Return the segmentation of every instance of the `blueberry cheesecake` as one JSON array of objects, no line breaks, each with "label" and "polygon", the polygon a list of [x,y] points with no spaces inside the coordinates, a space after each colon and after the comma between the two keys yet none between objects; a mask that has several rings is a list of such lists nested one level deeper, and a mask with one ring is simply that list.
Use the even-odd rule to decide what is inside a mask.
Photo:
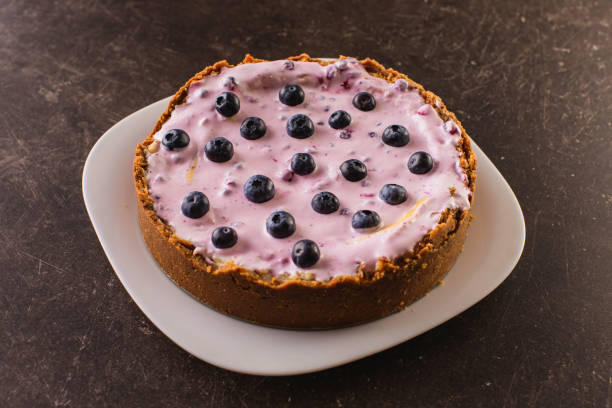
[{"label": "blueberry cheesecake", "polygon": [[333,328],[366,322],[397,312],[423,296],[440,282],[461,252],[471,217],[470,210],[475,186],[476,159],[464,128],[438,97],[404,75],[369,59],[342,58],[326,62],[304,54],[277,61],[264,61],[248,55],[236,67],[221,60],[195,75],[176,93],[149,136],[137,146],[134,163],[139,222],[146,245],[161,268],[179,287],[221,312],[259,324],[291,328]]}]

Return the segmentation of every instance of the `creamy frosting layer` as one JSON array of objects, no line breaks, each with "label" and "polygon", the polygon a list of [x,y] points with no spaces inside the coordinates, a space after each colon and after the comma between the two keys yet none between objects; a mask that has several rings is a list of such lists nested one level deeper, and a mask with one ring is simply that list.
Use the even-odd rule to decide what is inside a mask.
[{"label": "creamy frosting layer", "polygon": [[[252,270],[267,270],[274,276],[302,272],[322,281],[341,275],[354,275],[363,263],[366,269],[373,269],[378,258],[392,259],[409,251],[436,226],[444,209],[466,209],[470,207],[466,173],[459,163],[461,153],[456,149],[461,135],[456,124],[443,121],[432,107],[425,104],[418,91],[401,79],[393,83],[371,76],[355,59],[345,59],[326,66],[311,62],[276,61],[239,65],[191,84],[184,104],[178,105],[154,137],[156,141],[149,147],[147,180],[155,211],[183,239],[189,241],[196,247],[194,252],[217,262],[232,261]],[[275,195],[272,200],[258,204],[245,199],[242,188],[247,179],[254,174],[266,175],[274,181]],[[293,244],[302,239],[310,239],[318,244],[322,258],[311,268],[299,268],[290,260]],[[266,230],[266,218],[276,210],[285,210],[294,216],[297,228],[292,236],[281,239],[273,238]],[[210,200],[210,210],[202,218],[192,219],[183,215],[180,204],[190,191],[202,191]],[[231,160],[220,164],[206,158],[203,147],[210,140],[220,135],[233,143],[234,154]],[[307,114],[316,126],[313,136],[303,139],[291,138],[286,131],[286,121],[296,113]],[[340,210],[330,214],[319,214],[310,207],[313,196],[320,191],[331,191],[340,200]],[[375,230],[362,231],[351,228],[351,215],[360,210],[374,210],[380,215],[383,223]],[[234,116],[226,118],[215,111],[215,98],[226,90],[234,93],[240,98],[240,111]],[[218,226],[231,226],[238,233],[238,243],[231,248],[219,249],[211,244],[211,233]],[[256,140],[247,140],[240,135],[240,125],[245,118],[254,116],[263,119],[267,127],[266,135]],[[352,157],[367,165],[367,178],[358,182],[350,182],[342,176],[338,166]],[[410,142],[401,148],[384,144],[381,139],[384,129],[391,125],[402,125],[409,131]],[[298,152],[310,152],[316,163],[316,171],[304,177],[290,171],[291,157]],[[408,158],[417,151],[429,152],[434,161],[434,168],[426,174],[412,174],[407,167]],[[389,183],[401,185],[408,191],[408,199],[400,205],[390,205],[379,198],[380,188]],[[288,84],[298,84],[304,89],[305,101],[297,106],[287,106],[279,101],[279,89]],[[162,137],[171,129],[181,129],[190,136],[190,144],[183,148],[170,150],[161,144]],[[351,102],[356,93],[363,91],[371,93],[376,99],[376,108],[366,112],[356,109]],[[353,121],[346,129],[335,130],[328,123],[329,115],[341,109],[349,113]]]}]

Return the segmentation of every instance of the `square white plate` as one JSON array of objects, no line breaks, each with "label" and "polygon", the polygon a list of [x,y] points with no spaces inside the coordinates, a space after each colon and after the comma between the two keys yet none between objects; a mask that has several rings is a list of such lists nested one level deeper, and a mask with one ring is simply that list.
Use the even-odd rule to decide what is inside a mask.
[{"label": "square white plate", "polygon": [[478,159],[478,178],[473,211],[474,219],[470,227],[464,251],[446,277],[444,283],[404,311],[370,323],[343,329],[316,331],[284,330],[258,326],[226,316],[200,303],[174,284],[158,266],[146,248],[137,222],[135,190],[132,175],[132,163],[137,143],[148,135],[160,115],[166,108],[170,97],[135,112],[117,123],[100,138],[89,154],[83,171],[83,196],[90,218],[104,250],[120,281],[146,316],[165,334],[178,345],[198,358],[228,370],[259,375],[290,375],[312,372],[344,364],[387,349],[435,327],[462,312],[486,296],[508,276],[518,261],[525,241],[525,224],[519,204],[509,185],[483,152],[473,143],[473,147]]}]

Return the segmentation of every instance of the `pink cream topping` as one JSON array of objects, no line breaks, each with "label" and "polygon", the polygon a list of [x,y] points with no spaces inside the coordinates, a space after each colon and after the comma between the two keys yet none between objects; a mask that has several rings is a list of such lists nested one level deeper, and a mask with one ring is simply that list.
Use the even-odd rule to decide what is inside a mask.
[{"label": "pink cream topping", "polygon": [[[444,209],[468,209],[470,192],[466,184],[467,176],[459,164],[460,154],[457,149],[461,134],[453,122],[443,122],[435,110],[426,105],[417,90],[401,79],[393,83],[371,76],[355,59],[346,59],[327,66],[306,62],[277,61],[239,65],[191,84],[185,102],[175,107],[170,117],[155,135],[157,149],[149,149],[147,181],[156,213],[174,229],[177,236],[192,243],[196,253],[216,262],[232,261],[251,270],[268,271],[274,276],[304,273],[321,282],[342,275],[354,275],[362,263],[368,271],[374,269],[378,258],[393,259],[411,250],[438,222]],[[242,190],[245,183],[252,175],[266,175],[274,184],[274,198],[262,203],[249,202]],[[280,210],[290,213],[295,219],[296,231],[287,238],[275,238],[266,230],[266,221],[272,212]],[[302,239],[314,240],[320,251],[320,258],[312,267],[298,267],[292,260],[292,247]],[[188,218],[181,210],[182,201],[191,191],[199,191],[209,199],[210,209],[201,218]],[[214,162],[204,152],[206,143],[217,137],[223,137],[233,144],[233,156],[226,162]],[[302,139],[289,136],[286,129],[287,120],[295,114],[306,114],[314,125],[314,135]],[[240,111],[231,117],[221,116],[214,107],[217,96],[228,91],[234,93],[240,100]],[[329,214],[314,212],[311,202],[315,194],[324,191],[332,192],[339,199],[339,209]],[[265,136],[249,141],[240,135],[240,124],[248,117],[260,117],[267,126]],[[348,159],[358,159],[367,166],[367,176],[358,182],[348,181],[340,171],[340,165]],[[382,133],[390,125],[402,125],[409,133],[409,142],[398,148],[382,142]],[[230,226],[236,233],[239,240],[230,248],[217,248],[211,241],[212,232],[219,226]],[[397,184],[406,189],[407,199],[399,205],[390,205],[378,196],[384,184]],[[302,176],[291,171],[290,160],[297,153],[309,153],[317,165],[312,173]],[[406,164],[415,152],[427,152],[433,159],[433,168],[425,174],[413,174]],[[351,218],[359,210],[375,211],[380,217],[381,223],[375,228],[353,229]],[[304,102],[290,107],[279,100],[279,91],[287,84],[297,84],[304,90]],[[179,129],[189,134],[188,146],[170,150],[159,142],[171,129]],[[376,99],[376,107],[369,111],[358,110],[351,102],[358,92],[368,92]],[[328,123],[331,114],[339,109],[348,112],[352,121],[345,129],[334,129]]]}]

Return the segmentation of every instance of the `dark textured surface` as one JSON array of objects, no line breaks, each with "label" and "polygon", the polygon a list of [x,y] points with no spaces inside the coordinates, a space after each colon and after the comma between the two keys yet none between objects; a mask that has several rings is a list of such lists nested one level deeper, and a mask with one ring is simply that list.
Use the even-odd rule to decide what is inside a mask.
[{"label": "dark textured surface", "polygon": [[[293,9],[268,1],[241,5],[235,2],[186,3],[131,1],[8,1],[0,3],[0,172],[0,268],[0,406],[131,406],[480,407],[609,407],[611,403],[612,201],[612,5],[609,1],[491,2],[475,0],[454,3],[436,0],[369,4],[304,2]],[[316,56],[369,56],[405,72],[441,96],[509,181],[524,209],[528,238],[523,256],[513,274],[487,298],[458,317],[417,338],[382,353],[342,367],[299,377],[267,378],[229,373],[189,356],[158,331],[132,302],[110,267],[86,215],[81,195],[81,172],[88,151],[103,132],[122,117],[174,92],[184,81],[207,64],[225,58],[235,63],[248,51],[261,58],[280,58],[304,51]]]}]

